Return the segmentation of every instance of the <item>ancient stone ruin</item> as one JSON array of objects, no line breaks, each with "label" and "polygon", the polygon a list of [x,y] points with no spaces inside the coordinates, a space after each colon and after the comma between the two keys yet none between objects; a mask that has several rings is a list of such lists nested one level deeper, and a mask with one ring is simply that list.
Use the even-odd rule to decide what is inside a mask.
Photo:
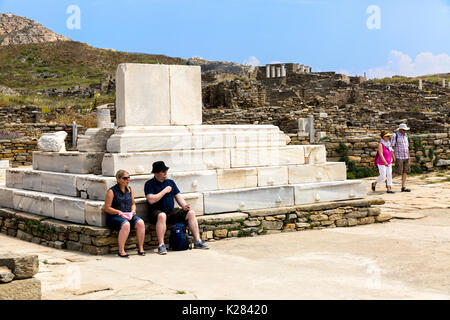
[{"label": "ancient stone ruin", "polygon": [[[105,227],[104,199],[107,190],[116,183],[115,174],[120,168],[128,171],[132,177],[130,184],[135,193],[138,215],[147,221],[147,205],[144,193],[144,183],[151,177],[152,162],[163,160],[170,168],[168,176],[176,181],[184,197],[199,216],[210,217],[220,221],[231,213],[239,213],[262,209],[275,210],[297,206],[363,198],[366,194],[365,183],[360,180],[346,180],[346,167],[344,162],[326,162],[326,151],[323,145],[287,145],[289,139],[278,127],[271,125],[202,125],[202,100],[200,66],[129,64],[120,64],[117,69],[116,120],[117,127],[112,129],[104,110],[99,112],[99,128],[89,129],[78,140],[78,151],[60,152],[34,151],[33,156],[33,169],[9,169],[6,173],[6,187],[0,187],[0,206],[49,218],[84,225]],[[325,207],[319,209],[309,208],[309,211],[329,209]],[[346,202],[345,206],[352,206],[352,202]],[[362,207],[369,207],[370,203],[364,203]],[[75,232],[83,233],[81,229]]]}]

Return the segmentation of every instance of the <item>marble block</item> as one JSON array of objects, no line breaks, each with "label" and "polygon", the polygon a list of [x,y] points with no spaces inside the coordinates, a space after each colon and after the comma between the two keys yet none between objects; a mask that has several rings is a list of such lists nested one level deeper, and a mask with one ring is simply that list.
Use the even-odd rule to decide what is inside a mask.
[{"label": "marble block", "polygon": [[0,160],[0,169],[8,169],[10,164],[9,165],[9,160]]},{"label": "marble block", "polygon": [[123,63],[118,66],[116,74],[116,117],[117,126],[140,126],[163,125],[170,125],[170,113],[169,65]]},{"label": "marble block", "polygon": [[104,153],[98,152],[89,152],[85,153],[79,152],[67,152],[59,153],[34,151],[33,154],[33,169],[35,170],[70,173],[87,174],[92,173],[97,174],[101,173],[101,165]]},{"label": "marble block", "polygon": [[230,167],[230,157],[229,150],[223,149],[206,149],[202,150],[189,150],[169,151],[153,152],[137,153],[105,154],[102,165],[103,173],[104,176],[114,176],[118,169],[126,170],[131,175],[150,174],[152,170],[152,163],[158,161],[164,161],[166,165],[170,168],[170,172],[193,171],[207,170]]},{"label": "marble block", "polygon": [[170,173],[170,169],[169,171],[168,178],[173,179],[182,193],[191,193],[196,192],[218,190],[217,178],[217,174],[215,170],[210,170],[187,172],[178,172]]},{"label": "marble block", "polygon": [[256,187],[258,182],[257,172],[257,168],[237,168],[233,169],[221,169],[217,170],[217,178],[218,190],[234,189],[243,188],[247,188]]},{"label": "marble block", "polygon": [[18,190],[14,190],[13,195],[13,209],[17,210],[36,214],[49,217],[54,218],[54,208],[53,204],[55,197],[54,195],[39,193],[31,191]]},{"label": "marble block", "polygon": [[185,150],[193,148],[193,140],[190,131],[184,126],[148,126],[146,127],[126,127],[118,128],[114,134],[108,139],[107,146],[107,151],[114,153],[147,152],[154,151]]},{"label": "marble block", "polygon": [[294,166],[289,166],[288,170],[289,176],[289,184],[310,183],[321,182],[342,181],[346,181],[346,166],[344,162],[327,162],[329,163],[321,164],[302,165]]},{"label": "marble block", "polygon": [[[117,183],[116,177],[106,177],[91,175],[87,175],[85,176],[81,176],[77,177],[76,182],[76,187],[78,191],[82,196],[82,198],[93,200],[104,200],[108,189],[113,186]],[[134,180],[130,180],[130,187],[134,188],[133,187],[132,182]]]},{"label": "marble block", "polygon": [[82,224],[86,224],[85,213],[85,200],[78,200],[73,198],[57,197],[54,200],[54,218],[60,220],[73,222]]},{"label": "marble block", "polygon": [[111,135],[114,134],[115,129],[109,128],[90,128],[86,130],[85,134],[78,137],[77,143],[77,147],[78,151],[85,152],[105,152],[107,148],[107,142]]},{"label": "marble block", "polygon": [[254,188],[231,190],[204,192],[204,210],[205,214],[211,214],[225,212],[230,212],[277,207],[284,206],[289,206],[294,204],[294,189],[290,186],[280,186],[276,187],[270,187]]},{"label": "marble block", "polygon": [[282,167],[257,167],[258,177],[258,187],[266,186],[270,186],[288,184],[288,169],[287,165]]},{"label": "marble block", "polygon": [[5,174],[5,181],[6,187],[11,188],[23,189],[23,181],[24,171],[30,171],[30,169],[21,169],[16,168],[12,169],[8,169]]},{"label": "marble block", "polygon": [[170,125],[181,125],[202,124],[202,104],[201,81],[201,70],[200,66],[169,65],[169,74],[170,82],[169,86],[170,96]]},{"label": "marble block", "polygon": [[366,195],[366,187],[364,181],[360,180],[347,180],[349,181],[328,182],[308,184],[294,185],[295,193],[295,205],[307,204],[351,199],[362,198]]},{"label": "marble block", "polygon": [[[201,193],[183,193],[185,194],[181,194],[181,195],[186,202],[190,205],[191,209],[195,212],[196,216],[202,216],[204,213],[203,194]],[[175,203],[175,207],[179,208],[180,207],[176,201],[174,201]]]},{"label": "marble block", "polygon": [[80,175],[62,173],[44,172],[39,172],[40,177],[41,181],[41,188],[42,192],[60,195],[70,196],[74,197],[78,197],[79,193],[77,187],[77,179]]},{"label": "marble block", "polygon": [[23,184],[22,188],[26,190],[38,191],[38,192],[42,191],[42,180],[40,176],[40,173],[33,170],[27,170],[22,172],[23,176],[22,178]]},{"label": "marble block", "polygon": [[67,137],[67,133],[64,131],[58,131],[56,132],[51,132],[43,133],[39,139],[37,144],[38,148],[39,151],[52,152],[64,152],[66,151],[65,144],[65,138]]},{"label": "marble block", "polygon": [[86,201],[84,210],[85,214],[85,220],[88,225],[90,225],[100,227],[105,227],[106,225],[106,213],[104,213],[104,202],[102,201]]},{"label": "marble block", "polygon": [[0,207],[8,208],[12,209],[14,208],[13,199],[13,193],[14,189],[9,188],[5,187],[0,187]]},{"label": "marble block", "polygon": [[304,150],[302,145],[295,145],[293,146],[288,146],[276,148],[241,148],[231,149],[231,168],[242,167],[276,166],[300,164],[304,164]]},{"label": "marble block", "polygon": [[325,163],[326,161],[326,150],[324,145],[304,145],[304,150],[305,164],[316,164]]}]

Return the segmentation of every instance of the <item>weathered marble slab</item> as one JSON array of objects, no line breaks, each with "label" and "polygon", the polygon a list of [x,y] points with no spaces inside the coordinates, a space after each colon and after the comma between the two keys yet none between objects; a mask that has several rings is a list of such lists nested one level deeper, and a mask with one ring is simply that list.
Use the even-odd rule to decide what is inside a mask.
[{"label": "weathered marble slab", "polygon": [[31,191],[17,190],[13,190],[13,209],[17,210],[36,214],[40,215],[54,218],[54,208],[53,204],[55,197],[54,195],[47,194]]},{"label": "weathered marble slab", "polygon": [[59,153],[34,151],[33,154],[33,169],[35,170],[70,173],[87,174],[92,173],[97,174],[101,173],[101,165],[103,157],[103,153],[99,152],[88,152],[84,153],[80,152],[63,152]]},{"label": "weathered marble slab", "polygon": [[105,227],[106,225],[106,213],[104,213],[104,202],[102,201],[86,201],[85,204],[85,220],[88,225],[96,226],[101,227]]},{"label": "weathered marble slab", "polygon": [[14,208],[13,199],[13,195],[14,189],[9,188],[0,186],[0,207],[8,208],[12,209]]},{"label": "weathered marble slab", "polygon": [[216,170],[206,170],[204,171],[178,172],[170,173],[170,170],[167,178],[173,179],[182,193],[192,193],[211,190],[218,190],[217,175]]},{"label": "weathered marble slab", "polygon": [[169,74],[170,82],[169,86],[170,94],[170,125],[179,125],[202,124],[202,104],[201,81],[201,70],[200,66],[169,65]]},{"label": "weathered marble slab", "polygon": [[247,188],[256,187],[258,183],[257,170],[256,168],[236,168],[232,169],[217,169],[217,181],[219,190],[232,189]]},{"label": "weathered marble slab", "polygon": [[366,187],[364,181],[360,180],[347,180],[349,181],[328,182],[308,184],[294,185],[295,193],[295,205],[304,204],[342,200],[355,199],[364,197],[366,194]]},{"label": "weathered marble slab", "polygon": [[266,186],[283,185],[288,184],[288,166],[276,166],[274,167],[257,167],[258,175],[258,186],[261,187]]},{"label": "weathered marble slab", "polygon": [[40,177],[40,173],[37,172],[32,170],[25,170],[21,172],[22,174],[22,180],[23,184],[22,188],[26,190],[38,191],[42,191],[42,180]]},{"label": "weathered marble slab", "polygon": [[148,126],[146,127],[126,127],[118,128],[114,134],[109,139],[107,143],[107,151],[114,153],[144,152],[157,151],[188,150],[193,148],[192,136],[186,126]]},{"label": "weathered marble slab", "polygon": [[320,182],[342,181],[346,180],[346,166],[344,162],[330,162],[323,164],[301,165],[293,166],[289,166],[288,170],[289,174],[289,184],[311,183]]},{"label": "weathered marble slab", "polygon": [[276,166],[300,164],[304,164],[305,160],[304,155],[304,146],[298,145],[288,146],[276,148],[241,148],[231,149],[231,168],[242,167]]},{"label": "weathered marble slab", "polygon": [[325,163],[326,161],[326,150],[324,145],[304,145],[304,150],[305,164],[316,164]]},{"label": "weathered marble slab", "polygon": [[9,165],[9,160],[0,160],[0,169],[8,169],[10,164]]},{"label": "weathered marble slab", "polygon": [[164,161],[169,168],[171,172],[209,170],[213,169],[230,168],[230,157],[229,150],[221,149],[205,149],[203,150],[191,150],[152,152],[140,153],[116,154],[105,154],[102,165],[103,173],[104,176],[114,176],[116,172],[120,169],[126,170],[130,175],[145,174],[150,174],[152,170],[152,163],[158,161]]},{"label": "weathered marble slab", "polygon": [[107,142],[111,135],[114,134],[115,129],[109,128],[90,128],[86,130],[85,134],[78,137],[77,143],[77,147],[78,151],[83,152],[106,152],[107,148]]},{"label": "weathered marble slab", "polygon": [[162,125],[170,125],[170,108],[169,69],[169,65],[123,63],[118,66],[116,74],[116,120],[118,126],[139,126]]},{"label": "weathered marble slab", "polygon": [[54,200],[54,218],[65,221],[68,221],[82,224],[86,224],[85,213],[85,201],[72,198],[56,197]]},{"label": "weathered marble slab", "polygon": [[24,171],[29,171],[32,169],[27,169],[11,168],[13,169],[8,169],[5,174],[5,181],[6,187],[12,188],[23,189],[23,181]]},{"label": "weathered marble slab", "polygon": [[270,187],[254,188],[230,190],[220,191],[204,192],[204,210],[205,214],[211,214],[225,212],[231,212],[276,207],[294,205],[294,189],[290,186],[278,186],[276,187]]},{"label": "weathered marble slab", "polygon": [[[196,215],[197,216],[202,216],[204,213],[204,205],[203,194],[201,193],[184,193],[186,194],[181,194],[185,201],[190,205],[192,211],[193,209]],[[176,201],[175,202],[175,207],[180,207]]]},{"label": "weathered marble slab", "polygon": [[39,173],[41,181],[41,188],[42,192],[48,193],[68,196],[75,197],[79,197],[79,192],[77,188],[77,180],[80,175],[64,173],[44,172],[40,171]]}]

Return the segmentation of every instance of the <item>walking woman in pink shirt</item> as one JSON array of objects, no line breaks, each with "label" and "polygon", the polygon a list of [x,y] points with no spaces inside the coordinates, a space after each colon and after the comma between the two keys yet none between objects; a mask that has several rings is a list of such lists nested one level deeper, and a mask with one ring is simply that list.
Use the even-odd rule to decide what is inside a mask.
[{"label": "walking woman in pink shirt", "polygon": [[395,162],[395,157],[390,142],[390,137],[393,135],[383,130],[380,135],[381,136],[381,140],[378,146],[378,151],[375,162],[378,167],[379,171],[379,175],[375,182],[371,184],[372,191],[375,191],[377,183],[382,182],[387,177],[386,188],[387,186],[387,193],[395,193],[391,190],[392,188],[392,163]]}]

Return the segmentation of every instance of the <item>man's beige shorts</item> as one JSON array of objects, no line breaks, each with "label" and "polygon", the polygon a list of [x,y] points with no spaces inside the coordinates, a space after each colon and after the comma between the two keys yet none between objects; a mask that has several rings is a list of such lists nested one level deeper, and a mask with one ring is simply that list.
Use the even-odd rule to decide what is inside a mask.
[{"label": "man's beige shorts", "polygon": [[409,159],[396,159],[395,166],[395,173],[399,174],[400,175],[406,173],[410,173],[410,168]]}]

